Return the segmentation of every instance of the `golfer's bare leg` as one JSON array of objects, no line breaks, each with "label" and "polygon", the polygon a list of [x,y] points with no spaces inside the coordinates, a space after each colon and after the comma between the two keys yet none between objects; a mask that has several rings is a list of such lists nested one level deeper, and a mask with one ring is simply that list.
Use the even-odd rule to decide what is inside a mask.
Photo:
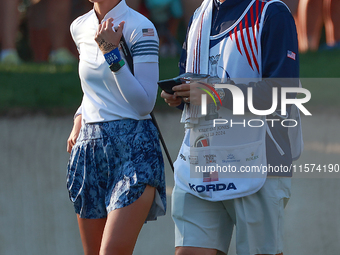
[{"label": "golfer's bare leg", "polygon": [[79,228],[82,242],[84,251],[84,255],[98,255],[99,253],[102,237],[106,221],[106,218],[100,219],[85,219],[81,218],[77,214]]},{"label": "golfer's bare leg", "polygon": [[150,209],[154,199],[155,193],[155,187],[147,186],[144,192],[139,199],[130,205],[113,211],[109,213],[103,235],[101,247],[100,251],[100,255],[131,255],[133,251],[139,233],[145,221]]}]

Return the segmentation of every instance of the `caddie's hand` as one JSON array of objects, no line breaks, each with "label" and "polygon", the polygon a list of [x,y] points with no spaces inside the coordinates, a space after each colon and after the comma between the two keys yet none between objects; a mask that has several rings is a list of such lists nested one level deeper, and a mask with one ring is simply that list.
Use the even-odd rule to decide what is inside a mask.
[{"label": "caddie's hand", "polygon": [[82,118],[81,115],[79,115],[74,119],[74,123],[73,128],[67,141],[67,152],[70,153],[74,145],[75,144],[77,139],[80,132],[81,126],[81,122]]},{"label": "caddie's hand", "polygon": [[95,40],[103,54],[105,54],[109,52],[118,47],[120,40],[122,36],[122,32],[124,27],[125,22],[123,21],[119,24],[117,30],[115,31],[114,27],[113,29],[114,24],[112,23],[114,18],[110,18],[98,26],[98,29],[95,36]]},{"label": "caddie's hand", "polygon": [[172,107],[176,107],[180,105],[182,102],[182,98],[180,97],[178,97],[172,94],[167,93],[163,90],[161,93],[161,97],[165,99],[164,100],[168,105]]},{"label": "caddie's hand", "polygon": [[173,87],[172,90],[175,91],[174,96],[181,98],[185,103],[190,103],[190,88],[191,90],[190,84],[182,83],[184,84],[178,85]]},{"label": "caddie's hand", "polygon": [[[202,83],[197,82],[193,82],[188,84],[183,84],[175,86],[172,89],[177,92],[173,94],[178,97],[182,97],[184,102],[186,103],[190,103],[196,105],[201,105],[201,95],[206,93],[205,91],[200,88],[203,88]],[[209,102],[210,100],[208,95],[207,101]]]}]

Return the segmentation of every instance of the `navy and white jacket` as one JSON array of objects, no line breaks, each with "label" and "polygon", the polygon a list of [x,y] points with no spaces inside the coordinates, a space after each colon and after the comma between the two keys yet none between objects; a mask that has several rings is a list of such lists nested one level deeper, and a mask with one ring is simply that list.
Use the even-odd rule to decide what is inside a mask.
[{"label": "navy and white jacket", "polygon": [[[281,2],[274,2],[269,5],[261,20],[263,21],[260,42],[261,45],[256,45],[255,39],[253,43],[247,42],[246,38],[237,38],[237,31],[249,26],[249,31],[257,28],[256,24],[263,8],[270,0],[257,0],[240,23],[229,33],[224,33],[236,22],[249,6],[252,0],[227,0],[221,4],[217,0],[213,0],[213,11],[211,29],[211,36],[217,36],[223,33],[236,42],[239,53],[244,55],[248,60],[249,65],[253,71],[258,70],[261,74],[262,81],[245,84],[237,84],[247,99],[247,89],[250,85],[253,89],[253,103],[255,108],[259,110],[268,110],[272,105],[272,88],[277,87],[279,92],[281,87],[286,86],[298,87],[299,69],[298,43],[296,29],[294,20],[287,6]],[[290,166],[292,163],[292,157],[291,148],[288,136],[288,128],[281,125],[280,122],[275,122],[274,127],[270,126],[270,130],[273,136],[273,139],[266,133],[266,150],[267,164],[271,166]],[[179,64],[180,74],[185,73],[186,69],[187,49],[187,42],[184,42],[182,52]],[[225,96],[222,106],[232,110],[233,104],[233,100],[231,92],[225,88]],[[210,50],[224,38],[222,37],[218,40],[210,40]],[[286,175],[290,177],[291,173],[271,173],[267,175]],[[254,56],[254,52],[260,48],[259,61]],[[278,116],[268,115],[267,119],[277,119]],[[278,149],[278,145],[282,149],[281,154]],[[281,105],[279,93],[279,100],[278,105]],[[231,79],[241,77],[234,77],[230,76]],[[281,79],[279,78],[293,78],[291,79]],[[292,93],[290,97],[296,97]]]}]

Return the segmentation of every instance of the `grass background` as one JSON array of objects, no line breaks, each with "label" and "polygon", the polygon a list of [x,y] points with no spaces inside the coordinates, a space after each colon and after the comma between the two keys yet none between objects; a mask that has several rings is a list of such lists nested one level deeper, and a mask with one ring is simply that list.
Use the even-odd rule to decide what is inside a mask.
[{"label": "grass background", "polygon": [[[48,64],[27,63],[19,66],[8,66],[0,65],[0,115],[20,115],[26,113],[37,113],[42,112],[46,114],[58,115],[63,114],[73,114],[81,102],[82,94],[78,74],[77,66],[59,66]],[[332,78],[340,78],[340,50],[327,51],[311,52],[300,55],[300,72],[301,78],[314,78],[312,79],[303,80],[303,86],[310,91],[312,95],[312,100],[305,106],[316,109],[325,108],[331,108],[335,109],[340,107],[340,101],[338,95],[340,95],[340,84],[337,83],[340,79],[329,79]],[[178,58],[160,58],[160,79],[167,79],[178,75]],[[157,98],[156,109],[169,109],[161,98]]]}]

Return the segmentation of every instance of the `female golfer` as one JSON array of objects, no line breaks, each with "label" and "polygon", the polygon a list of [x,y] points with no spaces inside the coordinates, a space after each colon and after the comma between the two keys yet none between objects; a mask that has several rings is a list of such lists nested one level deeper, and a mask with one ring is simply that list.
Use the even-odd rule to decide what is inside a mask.
[{"label": "female golfer", "polygon": [[[166,197],[162,155],[159,144],[157,130],[150,119],[150,113],[153,109],[157,93],[158,69],[158,37],[153,24],[143,16],[129,8],[124,0],[89,0],[95,4],[92,10],[74,21],[71,25],[71,33],[80,54],[79,73],[83,94],[82,103],[75,116],[74,125],[67,143],[67,151],[71,153],[68,165],[67,187],[76,212],[85,255],[132,254],[139,233],[144,223],[166,213]],[[123,34],[133,57],[133,75],[120,51],[119,43]]]}]

